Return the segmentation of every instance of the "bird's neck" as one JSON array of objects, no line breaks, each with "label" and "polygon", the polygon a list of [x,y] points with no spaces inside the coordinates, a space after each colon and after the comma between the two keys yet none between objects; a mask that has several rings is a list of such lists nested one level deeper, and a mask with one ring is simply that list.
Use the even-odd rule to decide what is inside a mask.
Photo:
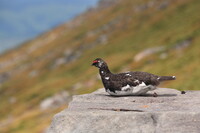
[{"label": "bird's neck", "polygon": [[101,76],[106,76],[110,74],[112,74],[109,69],[108,66],[103,66],[105,67],[101,67],[99,70],[99,72]]}]

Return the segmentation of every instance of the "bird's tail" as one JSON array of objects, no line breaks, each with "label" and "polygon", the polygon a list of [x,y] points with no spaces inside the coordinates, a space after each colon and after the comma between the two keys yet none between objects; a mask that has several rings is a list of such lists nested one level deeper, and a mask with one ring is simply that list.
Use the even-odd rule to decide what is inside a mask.
[{"label": "bird's tail", "polygon": [[160,76],[159,78],[158,76],[158,81],[173,80],[177,79],[176,78],[175,76]]}]

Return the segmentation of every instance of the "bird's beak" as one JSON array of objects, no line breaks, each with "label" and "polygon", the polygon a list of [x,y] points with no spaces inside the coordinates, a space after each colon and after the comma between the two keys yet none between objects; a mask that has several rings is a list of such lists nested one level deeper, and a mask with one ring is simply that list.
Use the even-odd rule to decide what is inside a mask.
[{"label": "bird's beak", "polygon": [[93,64],[92,62],[91,66],[95,66],[96,62],[97,63],[99,62],[95,60],[94,62],[93,60]]}]

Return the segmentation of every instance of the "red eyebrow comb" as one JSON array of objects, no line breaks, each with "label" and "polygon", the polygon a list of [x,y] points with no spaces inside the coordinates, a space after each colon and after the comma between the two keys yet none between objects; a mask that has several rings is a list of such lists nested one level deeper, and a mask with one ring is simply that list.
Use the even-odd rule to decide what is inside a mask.
[{"label": "red eyebrow comb", "polygon": [[93,63],[97,63],[99,61],[95,60],[94,59]]}]

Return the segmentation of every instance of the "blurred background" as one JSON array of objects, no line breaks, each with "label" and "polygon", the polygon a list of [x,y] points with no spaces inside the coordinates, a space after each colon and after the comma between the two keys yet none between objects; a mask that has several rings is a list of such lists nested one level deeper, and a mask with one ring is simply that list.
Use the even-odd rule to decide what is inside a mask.
[{"label": "blurred background", "polygon": [[66,0],[28,0],[30,1],[24,0],[17,0],[13,1],[9,0],[0,0],[0,41],[1,43],[0,52],[2,52],[10,48],[12,48],[27,40],[31,39],[49,30],[58,25],[66,22],[73,18],[80,13],[84,11],[90,7],[96,5],[97,1],[98,0],[72,0],[74,1]]},{"label": "blurred background", "polygon": [[159,87],[166,87],[181,90],[199,90],[200,68],[199,70],[200,46],[200,1],[198,0],[94,0],[33,0],[17,0],[13,1],[9,0],[0,0],[0,132],[5,133],[44,133],[50,124],[51,120],[56,113],[67,107],[72,95],[77,95],[91,92],[103,87],[99,78],[97,69],[90,66],[93,60],[98,57],[103,58],[108,64],[112,72],[139,71],[144,71],[160,75],[175,75],[178,80],[164,83]]}]

